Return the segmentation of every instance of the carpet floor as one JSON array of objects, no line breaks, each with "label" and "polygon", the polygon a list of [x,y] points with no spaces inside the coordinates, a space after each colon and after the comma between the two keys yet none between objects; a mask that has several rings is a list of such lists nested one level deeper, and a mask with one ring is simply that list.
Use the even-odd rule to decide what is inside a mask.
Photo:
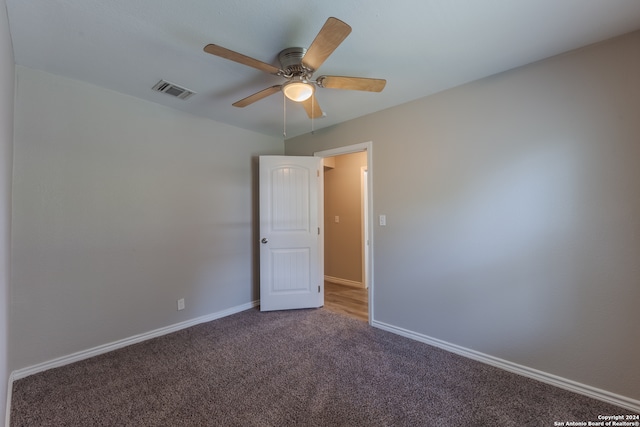
[{"label": "carpet floor", "polygon": [[10,426],[376,426],[553,426],[554,422],[597,421],[599,415],[625,414],[629,411],[496,368],[374,328],[363,322],[322,309],[262,313],[253,309],[72,364],[33,375],[14,382]]}]

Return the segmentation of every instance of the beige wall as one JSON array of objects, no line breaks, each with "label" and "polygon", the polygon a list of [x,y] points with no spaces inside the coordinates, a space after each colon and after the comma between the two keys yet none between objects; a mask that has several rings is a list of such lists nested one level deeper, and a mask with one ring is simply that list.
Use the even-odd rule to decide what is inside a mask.
[{"label": "beige wall", "polygon": [[373,140],[373,214],[387,214],[387,227],[374,226],[374,322],[401,328],[517,364],[640,401],[640,341],[638,337],[640,289],[640,201],[638,187],[640,180],[640,32],[501,74],[310,134],[286,140],[286,154],[299,155]]},{"label": "beige wall", "polygon": [[[325,242],[325,276],[338,279],[362,286],[362,264],[363,260],[362,247],[362,197],[361,169],[366,166],[366,152],[358,152],[334,157],[333,168],[325,168],[324,180]],[[339,216],[339,222],[335,222],[335,216]]]},{"label": "beige wall", "polygon": [[0,0],[0,424],[5,419],[7,388],[10,370],[8,364],[9,336],[10,241],[12,162],[14,90],[14,76],[15,70],[10,36],[7,17],[5,0]]},{"label": "beige wall", "polygon": [[[87,84],[17,66],[14,161],[12,273],[11,368],[15,370],[140,334],[251,303],[259,298],[255,263],[255,215],[253,158],[261,154],[282,154],[283,141],[186,114]],[[186,310],[176,311],[176,300],[185,298]]]}]

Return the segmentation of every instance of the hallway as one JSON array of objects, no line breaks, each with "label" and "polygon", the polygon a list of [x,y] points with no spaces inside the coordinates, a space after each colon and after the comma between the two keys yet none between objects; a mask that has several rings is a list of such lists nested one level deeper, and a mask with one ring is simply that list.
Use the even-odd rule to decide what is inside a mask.
[{"label": "hallway", "polygon": [[325,309],[347,315],[363,321],[368,322],[368,290],[364,288],[357,288],[325,281]]}]

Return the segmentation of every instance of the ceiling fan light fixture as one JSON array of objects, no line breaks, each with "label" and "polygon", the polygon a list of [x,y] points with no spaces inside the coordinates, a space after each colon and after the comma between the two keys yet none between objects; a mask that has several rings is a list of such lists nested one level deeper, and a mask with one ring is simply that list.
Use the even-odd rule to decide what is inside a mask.
[{"label": "ceiling fan light fixture", "polygon": [[315,88],[312,84],[305,80],[298,81],[292,81],[287,83],[282,86],[282,90],[285,96],[289,99],[295,102],[302,102],[307,100],[313,95]]}]

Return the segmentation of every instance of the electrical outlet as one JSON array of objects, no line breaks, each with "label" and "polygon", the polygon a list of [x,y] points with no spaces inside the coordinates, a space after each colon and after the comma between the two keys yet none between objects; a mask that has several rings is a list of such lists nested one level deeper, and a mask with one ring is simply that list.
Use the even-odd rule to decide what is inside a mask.
[{"label": "electrical outlet", "polygon": [[183,310],[185,307],[185,302],[184,298],[182,298],[177,301],[177,307],[178,311]]}]

